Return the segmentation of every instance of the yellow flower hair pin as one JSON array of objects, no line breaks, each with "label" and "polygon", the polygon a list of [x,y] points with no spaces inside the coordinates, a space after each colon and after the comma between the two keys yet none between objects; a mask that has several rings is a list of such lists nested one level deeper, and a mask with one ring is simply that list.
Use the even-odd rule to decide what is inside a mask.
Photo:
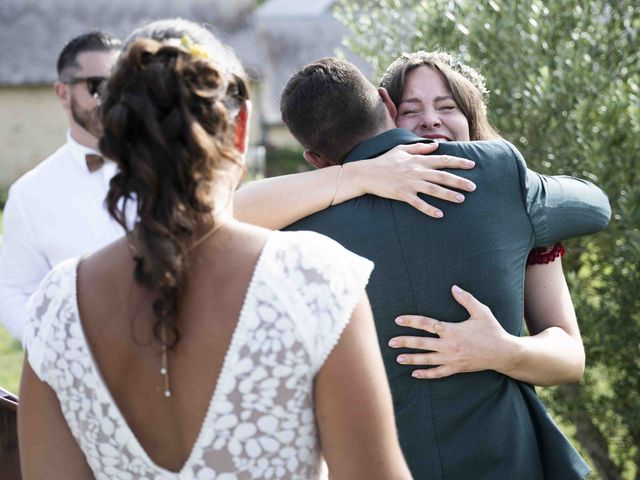
[{"label": "yellow flower hair pin", "polygon": [[206,59],[210,58],[209,52],[204,45],[195,43],[188,35],[184,35],[181,39],[180,44],[192,55],[199,58]]}]

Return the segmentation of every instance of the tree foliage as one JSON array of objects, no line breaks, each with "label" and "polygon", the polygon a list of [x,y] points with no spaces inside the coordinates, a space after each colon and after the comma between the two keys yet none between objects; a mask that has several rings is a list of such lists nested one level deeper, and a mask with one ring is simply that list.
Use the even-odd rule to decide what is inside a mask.
[{"label": "tree foliage", "polygon": [[378,75],[403,51],[443,49],[460,55],[462,61],[482,71],[491,92],[489,111],[492,124],[521,150],[531,167],[545,173],[565,173],[593,180],[609,194],[614,214],[611,224],[603,234],[567,241],[568,253],[564,261],[587,352],[587,374],[579,385],[560,387],[542,392],[555,414],[576,427],[576,438],[602,478],[640,478],[640,100],[640,9],[633,0],[542,1],[538,0],[476,2],[459,0],[340,0],[334,12],[353,33],[345,39],[345,45],[371,62]]}]

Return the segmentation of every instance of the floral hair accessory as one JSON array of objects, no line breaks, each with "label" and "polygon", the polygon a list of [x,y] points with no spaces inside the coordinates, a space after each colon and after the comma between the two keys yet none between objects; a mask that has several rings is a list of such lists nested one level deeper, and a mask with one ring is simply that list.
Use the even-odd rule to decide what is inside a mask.
[{"label": "floral hair accessory", "polygon": [[210,58],[209,52],[204,45],[195,43],[188,35],[184,35],[181,39],[180,44],[192,55],[199,58],[206,59]]}]

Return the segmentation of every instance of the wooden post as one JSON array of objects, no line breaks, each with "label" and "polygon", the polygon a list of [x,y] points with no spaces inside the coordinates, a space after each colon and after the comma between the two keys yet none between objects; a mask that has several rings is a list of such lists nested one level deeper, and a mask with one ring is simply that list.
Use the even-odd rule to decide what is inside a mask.
[{"label": "wooden post", "polygon": [[18,401],[17,397],[0,387],[0,479],[5,480],[21,480],[20,463],[19,457],[17,427],[17,413]]}]

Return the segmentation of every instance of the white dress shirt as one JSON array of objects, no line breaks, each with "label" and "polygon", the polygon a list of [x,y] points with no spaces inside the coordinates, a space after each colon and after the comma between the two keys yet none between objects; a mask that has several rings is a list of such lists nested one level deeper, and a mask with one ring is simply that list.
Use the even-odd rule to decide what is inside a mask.
[{"label": "white dress shirt", "polygon": [[66,144],[32,170],[25,174],[11,187],[3,215],[3,240],[0,249],[0,321],[15,338],[22,339],[27,301],[51,268],[65,259],[93,252],[122,236],[124,231],[109,215],[104,204],[110,181],[117,169],[114,162],[106,161],[103,167],[91,173],[87,167],[85,155],[97,152],[74,141],[68,132]]}]

